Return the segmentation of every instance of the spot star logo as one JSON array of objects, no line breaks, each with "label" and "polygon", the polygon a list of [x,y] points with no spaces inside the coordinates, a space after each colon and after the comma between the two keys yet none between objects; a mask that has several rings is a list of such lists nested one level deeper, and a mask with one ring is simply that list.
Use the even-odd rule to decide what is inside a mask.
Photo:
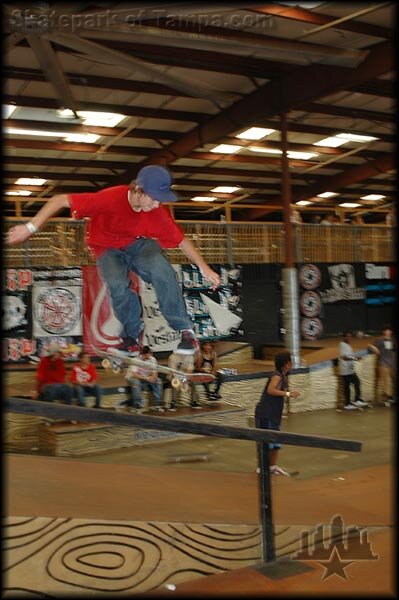
[{"label": "spot star logo", "polygon": [[302,530],[300,541],[300,550],[292,556],[292,560],[316,561],[326,569],[321,580],[325,580],[334,575],[348,580],[346,570],[352,563],[362,560],[378,560],[379,555],[373,553],[369,539],[367,529],[355,526],[345,527],[344,522],[341,515],[337,514],[333,516],[328,526],[319,523],[311,534],[308,530]]}]

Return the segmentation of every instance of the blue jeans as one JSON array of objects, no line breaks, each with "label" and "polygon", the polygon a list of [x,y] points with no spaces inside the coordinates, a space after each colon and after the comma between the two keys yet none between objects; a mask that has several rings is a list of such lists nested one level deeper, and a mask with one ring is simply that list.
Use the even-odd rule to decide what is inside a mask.
[{"label": "blue jeans", "polygon": [[55,383],[47,384],[42,387],[40,395],[40,399],[44,401],[51,402],[55,400],[62,400],[62,402],[71,405],[73,396],[73,391],[71,386],[67,384]]},{"label": "blue jeans", "polygon": [[[142,408],[144,405],[144,401],[141,395],[142,390],[147,386],[149,387],[153,397],[153,406],[161,406],[161,400],[163,389],[162,380],[159,378],[153,383],[148,381],[144,381],[130,376],[127,380],[129,385],[129,392],[130,390],[129,398],[135,408]],[[130,403],[128,400],[128,404]]]},{"label": "blue jeans", "polygon": [[86,386],[78,385],[74,385],[74,391],[75,391],[79,406],[86,406],[85,400],[85,396],[95,396],[95,408],[99,408],[101,405],[102,393],[102,389],[99,385],[95,384]]},{"label": "blue jeans", "polygon": [[103,279],[107,285],[110,294],[113,310],[117,318],[123,326],[121,336],[137,339],[143,328],[141,315],[142,309],[140,300],[136,293],[129,287],[131,282],[128,276],[128,271],[132,271],[139,275],[144,282],[152,284],[155,290],[161,311],[171,328],[177,331],[187,329],[192,329],[193,324],[187,312],[185,302],[173,268],[163,254],[157,241],[149,238],[139,238],[123,250],[115,249],[107,249],[96,261]]}]

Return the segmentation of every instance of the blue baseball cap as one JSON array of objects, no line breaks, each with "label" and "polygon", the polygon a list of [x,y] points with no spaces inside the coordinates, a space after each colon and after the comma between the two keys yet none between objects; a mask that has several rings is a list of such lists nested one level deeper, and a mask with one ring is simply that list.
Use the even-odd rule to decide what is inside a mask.
[{"label": "blue baseball cap", "polygon": [[136,184],[149,196],[155,201],[164,202],[172,202],[177,201],[177,196],[169,189],[172,184],[172,177],[168,169],[157,165],[150,165],[142,168],[137,175],[136,180]]}]

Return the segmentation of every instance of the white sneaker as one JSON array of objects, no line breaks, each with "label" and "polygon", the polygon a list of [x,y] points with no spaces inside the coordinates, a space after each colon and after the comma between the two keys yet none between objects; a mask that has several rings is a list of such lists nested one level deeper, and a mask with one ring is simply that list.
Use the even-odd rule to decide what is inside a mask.
[{"label": "white sneaker", "polygon": [[288,476],[290,476],[288,472],[281,468],[276,465],[274,465],[270,467],[270,472],[273,474]]},{"label": "white sneaker", "polygon": [[353,404],[347,404],[349,405],[345,405],[344,408],[346,410],[357,410],[358,407]]},{"label": "white sneaker", "polygon": [[362,407],[368,406],[368,403],[361,400],[357,400],[359,401],[354,401],[353,403],[355,406]]}]

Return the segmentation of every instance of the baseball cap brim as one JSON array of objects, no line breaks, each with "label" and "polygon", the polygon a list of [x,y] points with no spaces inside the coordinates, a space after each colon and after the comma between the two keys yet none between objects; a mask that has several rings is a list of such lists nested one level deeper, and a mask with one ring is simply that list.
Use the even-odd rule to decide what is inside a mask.
[{"label": "baseball cap brim", "polygon": [[159,188],[151,189],[151,186],[146,186],[143,191],[148,195],[154,200],[161,202],[174,202],[178,200],[177,196],[170,190],[160,190]]}]

